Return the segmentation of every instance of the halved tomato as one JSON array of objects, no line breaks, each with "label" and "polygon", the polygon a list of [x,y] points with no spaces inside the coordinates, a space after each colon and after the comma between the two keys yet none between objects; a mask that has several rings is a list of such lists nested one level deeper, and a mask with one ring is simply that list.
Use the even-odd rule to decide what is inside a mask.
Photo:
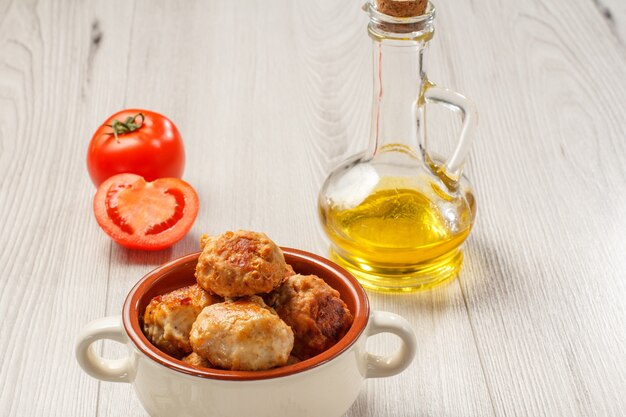
[{"label": "halved tomato", "polygon": [[170,246],[182,239],[192,226],[198,213],[199,201],[195,190],[185,181],[175,178],[163,178],[147,183],[142,176],[131,174],[119,174],[111,177],[100,185],[94,198],[93,207],[95,216],[100,227],[115,241],[125,247],[136,249],[159,250]]}]

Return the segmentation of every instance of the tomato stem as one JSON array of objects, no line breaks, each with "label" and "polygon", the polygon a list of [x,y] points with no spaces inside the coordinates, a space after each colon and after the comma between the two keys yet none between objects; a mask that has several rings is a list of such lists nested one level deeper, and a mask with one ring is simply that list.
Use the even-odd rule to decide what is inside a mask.
[{"label": "tomato stem", "polygon": [[[139,113],[133,116],[128,116],[124,122],[122,122],[116,119],[112,120],[111,124],[106,124],[105,126],[111,127],[116,140],[119,142],[119,135],[121,135],[132,132],[140,128],[143,124],[145,120],[145,116],[141,113]],[[141,118],[139,122],[137,122],[137,118]]]}]

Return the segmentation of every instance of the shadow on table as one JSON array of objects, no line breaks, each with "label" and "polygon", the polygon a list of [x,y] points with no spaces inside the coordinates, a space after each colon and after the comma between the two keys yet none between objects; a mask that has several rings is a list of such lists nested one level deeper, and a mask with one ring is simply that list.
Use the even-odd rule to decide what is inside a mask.
[{"label": "shadow on table", "polygon": [[200,235],[195,233],[188,233],[185,237],[171,247],[155,251],[145,250],[129,249],[115,244],[112,256],[121,263],[133,265],[149,265],[158,266],[174,259],[200,250]]},{"label": "shadow on table", "polygon": [[529,273],[523,265],[513,262],[502,253],[502,246],[482,240],[475,239],[465,246],[465,256],[463,268],[458,279],[465,300],[471,299],[473,303],[487,304],[496,302],[501,304],[514,295],[517,284],[525,282],[524,275]]},{"label": "shadow on table", "polygon": [[117,247],[113,255],[121,263],[133,265],[160,265],[172,259],[172,248],[168,248],[156,251],[150,251],[130,249],[122,247]]},{"label": "shadow on table", "polygon": [[523,268],[510,262],[497,250],[497,246],[482,240],[475,239],[466,244],[462,269],[458,277],[430,290],[404,294],[398,294],[370,293],[370,297],[374,299],[378,308],[404,313],[419,311],[444,312],[450,309],[457,309],[468,302],[486,304],[497,302],[501,304],[511,297],[515,287],[515,282],[525,282],[521,277],[526,273]]}]

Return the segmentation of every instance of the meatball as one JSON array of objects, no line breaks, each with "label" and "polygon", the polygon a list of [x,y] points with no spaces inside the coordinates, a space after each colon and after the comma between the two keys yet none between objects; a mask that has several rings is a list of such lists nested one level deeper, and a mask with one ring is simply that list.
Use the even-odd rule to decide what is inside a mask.
[{"label": "meatball", "polygon": [[192,353],[182,359],[183,362],[194,367],[199,367],[210,368],[211,366],[210,362],[194,352],[192,352]]},{"label": "meatball", "polygon": [[284,279],[287,274],[286,265],[281,249],[264,234],[250,231],[235,231],[212,237],[204,235],[201,239],[202,250],[196,269],[196,276],[198,284],[207,291],[225,297],[242,297],[262,293],[268,293],[278,286]]},{"label": "meatball", "polygon": [[278,288],[266,297],[268,304],[272,306],[278,314],[293,331],[295,336],[294,346],[292,354],[302,360],[312,357],[330,348],[344,336],[352,324],[353,318],[351,313],[337,291],[328,285],[325,281],[314,275],[305,276],[297,274],[290,277]]},{"label": "meatball", "polygon": [[290,277],[290,276],[295,275],[295,272],[293,268],[290,264],[286,264],[284,279],[283,281]]},{"label": "meatball", "polygon": [[223,303],[213,304],[202,311],[193,325],[190,336],[190,341],[194,351],[215,366],[223,369],[252,371],[269,369],[287,364],[294,341],[293,332],[278,316],[273,310],[266,305],[259,296],[235,300],[228,300]]},{"label": "meatball", "polygon": [[302,361],[298,358],[292,355],[290,355],[286,364],[287,365],[293,365],[298,363]]},{"label": "meatball", "polygon": [[192,348],[189,342],[189,333],[196,318],[203,308],[221,300],[209,294],[197,285],[192,285],[175,290],[153,298],[145,310],[143,326],[144,335],[160,350],[172,356],[179,358],[191,352]]}]

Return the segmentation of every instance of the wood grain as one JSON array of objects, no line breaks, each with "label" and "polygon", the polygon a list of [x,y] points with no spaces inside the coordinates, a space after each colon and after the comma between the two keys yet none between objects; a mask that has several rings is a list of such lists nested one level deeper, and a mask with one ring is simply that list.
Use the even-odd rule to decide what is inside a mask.
[{"label": "wood grain", "polygon": [[622,54],[626,54],[626,3],[619,0],[591,0],[593,3],[598,13],[602,18],[610,31],[613,35],[618,46],[617,47],[621,50]]},{"label": "wood grain", "polygon": [[[277,243],[325,254],[328,243],[316,220],[316,193],[330,170],[343,159],[367,146],[371,97],[371,58],[362,1],[172,1],[48,2],[0,0],[0,318],[0,416],[146,416],[130,385],[94,381],[80,370],[73,356],[74,337],[89,320],[119,313],[126,294],[137,280],[156,265],[197,249],[200,234],[239,228],[266,231]],[[480,125],[466,171],[475,186],[479,208],[477,223],[467,243],[464,269],[459,279],[434,291],[402,296],[370,293],[373,308],[402,314],[412,323],[420,341],[418,357],[408,370],[397,377],[369,381],[347,416],[615,416],[626,416],[626,306],[626,141],[626,53],[624,48],[626,11],[619,0],[590,0],[518,2],[505,0],[498,2],[437,2],[437,31],[429,52],[429,78],[472,97],[480,109]],[[171,116],[183,134],[188,156],[185,178],[198,190],[202,209],[188,237],[169,250],[147,253],[126,250],[114,244],[100,231],[90,212],[94,189],[86,174],[84,156],[91,133],[106,116],[124,107],[147,107]],[[452,149],[459,125],[454,116],[432,107],[429,117],[432,150],[446,154]],[[376,336],[367,344],[374,353],[390,352],[398,346],[393,337]],[[125,355],[125,348],[108,342],[100,347],[105,356]]]},{"label": "wood grain", "polygon": [[[625,200],[623,130],[625,123],[623,109],[607,103],[624,103],[625,69],[623,55],[613,48],[607,28],[599,24],[591,30],[606,34],[606,43],[577,30],[583,23],[581,16],[593,15],[592,4],[550,2],[535,10],[510,4],[505,10],[476,5],[447,12],[443,4],[438,11],[452,21],[450,26],[471,29],[471,17],[502,23],[483,28],[481,37],[473,40],[474,49],[457,49],[439,62],[456,71],[453,83],[478,102],[482,112],[480,131],[469,167],[475,181],[480,207],[477,225],[467,247],[466,269],[460,280],[494,408],[498,415],[624,415],[624,401],[610,387],[626,387],[624,363],[624,309],[619,300],[624,293],[626,266],[623,234],[626,224],[623,216]],[[493,57],[470,67],[460,65],[478,54]],[[460,45],[463,40],[460,36],[447,44]],[[463,79],[464,72],[471,72],[471,81]]]}]

